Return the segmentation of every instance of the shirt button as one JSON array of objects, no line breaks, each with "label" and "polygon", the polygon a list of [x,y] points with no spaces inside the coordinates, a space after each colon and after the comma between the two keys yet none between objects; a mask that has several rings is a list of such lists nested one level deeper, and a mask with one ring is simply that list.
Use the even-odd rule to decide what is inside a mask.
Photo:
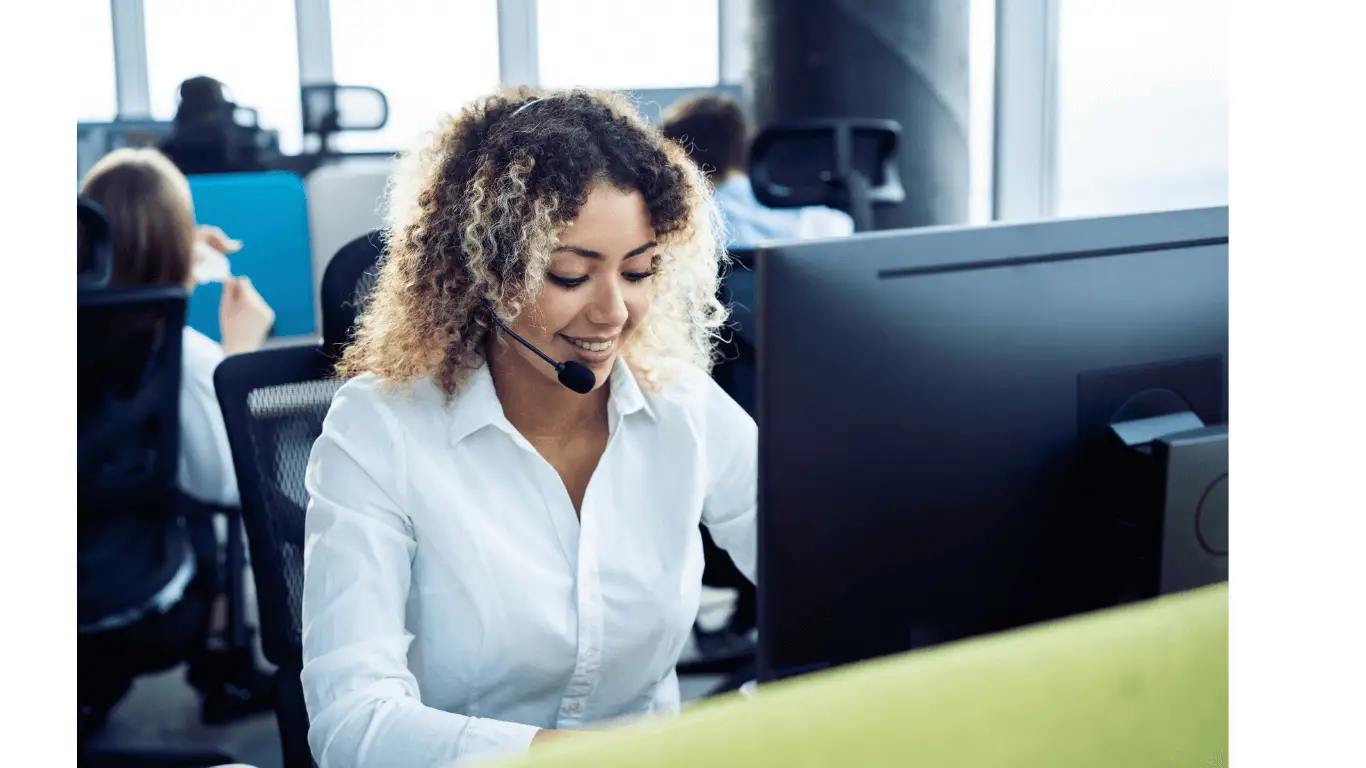
[{"label": "shirt button", "polygon": [[567,705],[566,710],[571,714],[578,714],[582,710],[582,706],[580,702],[576,701],[572,701]]}]

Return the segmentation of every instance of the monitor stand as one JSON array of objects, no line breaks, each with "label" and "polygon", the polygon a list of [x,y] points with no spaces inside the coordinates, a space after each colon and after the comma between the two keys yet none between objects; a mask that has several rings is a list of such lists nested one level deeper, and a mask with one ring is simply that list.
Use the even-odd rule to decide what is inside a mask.
[{"label": "monitor stand", "polygon": [[1154,457],[1162,471],[1163,523],[1159,592],[1164,595],[1228,580],[1228,425],[1217,425],[1165,436],[1155,444]]},{"label": "monitor stand", "polygon": [[1139,599],[1201,587],[1228,580],[1228,425],[1207,426],[1191,411],[1111,424],[1111,432],[1129,451],[1129,471],[1125,483],[1130,498],[1140,499],[1149,509],[1141,516],[1145,521],[1135,533],[1140,546],[1130,552],[1138,582],[1131,582],[1124,598]]}]

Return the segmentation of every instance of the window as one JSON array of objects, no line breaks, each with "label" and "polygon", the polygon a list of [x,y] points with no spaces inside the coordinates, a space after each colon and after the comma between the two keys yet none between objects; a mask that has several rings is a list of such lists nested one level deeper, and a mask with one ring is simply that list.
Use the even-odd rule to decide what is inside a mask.
[{"label": "window", "polygon": [[1228,204],[1228,6],[1218,0],[1060,0],[1056,210],[1059,216],[1082,216]]},{"label": "window", "polygon": [[538,65],[541,85],[554,88],[576,86],[606,89],[662,88],[717,85],[719,77],[718,0],[537,0]]},{"label": "window", "polygon": [[298,153],[301,143],[301,115],[294,3],[277,0],[144,0],[150,106],[154,119],[171,120],[178,104],[177,88],[184,79],[205,74],[223,82],[238,105],[257,109],[262,129],[278,130],[281,150],[287,154]]},{"label": "window", "polygon": [[77,122],[104,122],[112,120],[117,114],[111,9],[110,0],[82,0],[76,8],[80,15],[75,25],[76,42],[77,100]]},{"label": "window", "polygon": [[344,151],[390,151],[409,148],[415,140],[434,127],[442,114],[458,112],[463,103],[497,89],[499,80],[497,0],[390,0],[382,4],[367,0],[331,0],[333,75],[338,84],[372,86],[384,92],[389,102],[389,121],[381,131],[338,134],[333,140],[335,148]]},{"label": "window", "polygon": [[968,128],[970,177],[969,182],[968,224],[982,224],[991,221],[993,204],[995,57],[995,15],[996,0],[970,0],[969,65],[970,84]]}]

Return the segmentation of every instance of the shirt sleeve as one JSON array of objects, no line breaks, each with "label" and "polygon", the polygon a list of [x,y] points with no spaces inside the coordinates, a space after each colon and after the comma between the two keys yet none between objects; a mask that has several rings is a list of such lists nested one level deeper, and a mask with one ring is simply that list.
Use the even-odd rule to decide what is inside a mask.
[{"label": "shirt sleeve", "polygon": [[228,507],[240,506],[239,492],[225,425],[213,381],[214,372],[224,356],[220,347],[210,339],[186,331],[182,351],[183,359],[180,406],[180,448],[178,462],[178,483],[185,493],[207,503]]},{"label": "shirt sleeve", "polygon": [[411,520],[403,512],[404,445],[393,419],[374,392],[353,387],[354,381],[340,389],[312,452],[305,480],[310,499],[306,520],[303,606],[303,666],[301,678],[310,720],[309,744],[320,768],[380,765],[429,766],[524,752],[537,732],[534,726],[465,716],[424,706],[416,679],[407,666],[407,649],[413,637],[404,626],[415,544]]},{"label": "shirt sleeve", "polygon": [[843,237],[854,234],[854,224],[852,218],[845,212],[821,206],[814,206],[801,209],[797,236],[804,239],[817,238]]},{"label": "shirt sleeve", "polygon": [[736,402],[708,377],[706,383],[705,450],[709,475],[709,483],[703,506],[702,519],[714,541],[730,555],[736,566],[751,583],[757,583],[757,427],[753,419]]}]

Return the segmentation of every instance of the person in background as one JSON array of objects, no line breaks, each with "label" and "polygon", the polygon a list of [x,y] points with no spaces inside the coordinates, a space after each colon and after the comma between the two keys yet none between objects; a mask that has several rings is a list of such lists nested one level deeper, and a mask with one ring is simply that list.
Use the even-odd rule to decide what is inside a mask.
[{"label": "person in background", "polygon": [[[677,712],[681,702],[676,666],[699,610],[702,564],[700,523],[752,579],[756,560],[757,427],[708,375],[726,313],[715,295],[724,253],[709,184],[681,148],[647,125],[623,94],[521,89],[478,99],[442,123],[427,147],[403,156],[389,198],[387,257],[338,372],[349,379],[337,392],[308,464],[303,605],[303,685],[313,754],[320,767],[439,765],[509,754],[616,719]],[[517,336],[578,373],[573,390]]]},{"label": "person in background", "polygon": [[[688,150],[692,159],[708,174],[715,189],[715,199],[725,221],[728,248],[751,249],[766,239],[799,239],[848,236],[854,232],[853,219],[844,212],[822,206],[776,209],[763,206],[757,199],[745,171],[751,131],[743,110],[729,94],[702,92],[679,100],[664,115],[661,124],[662,133]],[[703,538],[706,566],[703,580],[710,586],[735,589],[739,595],[728,628],[732,633],[749,634],[757,624],[757,594],[724,551],[718,548],[704,530]],[[733,330],[738,337],[754,343],[755,284],[752,273],[737,271],[727,283],[731,293]],[[754,406],[754,370],[743,364],[732,364],[733,395],[750,412]],[[738,684],[738,678],[727,683],[726,688]]]},{"label": "person in background", "polygon": [[174,118],[172,132],[157,148],[185,175],[248,172],[266,170],[259,159],[254,145],[242,139],[243,129],[236,125],[233,117],[236,106],[226,95],[225,86],[217,80],[206,76],[198,76],[186,80],[179,87],[179,104]]},{"label": "person in background", "polygon": [[662,133],[688,150],[692,158],[708,176],[715,189],[715,199],[722,212],[726,226],[728,248],[753,248],[760,241],[770,239],[798,239],[847,236],[853,233],[853,221],[846,213],[822,206],[776,209],[763,206],[756,197],[745,171],[751,132],[744,112],[729,94],[703,92],[679,100],[664,115],[661,124]]},{"label": "person in background", "polygon": [[[183,336],[183,370],[181,375],[178,480],[188,512],[183,517],[196,551],[185,553],[181,571],[150,604],[84,624],[78,633],[83,707],[89,707],[92,725],[98,726],[138,675],[176,663],[165,656],[170,648],[198,645],[190,655],[189,680],[204,693],[203,717],[206,722],[224,722],[271,706],[271,679],[257,671],[251,656],[228,650],[221,636],[227,622],[224,597],[218,589],[219,549],[227,532],[215,529],[204,507],[238,507],[239,495],[230,449],[213,382],[214,370],[225,355],[255,351],[262,345],[274,321],[274,313],[245,277],[224,279],[219,314],[223,341],[220,345],[192,328],[177,329]],[[152,149],[120,149],[99,160],[82,183],[80,193],[102,207],[109,224],[114,259],[111,287],[174,285],[194,288],[195,249],[210,248],[223,254],[241,247],[215,227],[196,227],[188,181],[165,156]],[[82,546],[100,547],[100,542],[82,540]],[[96,552],[90,562],[105,562]]]}]

